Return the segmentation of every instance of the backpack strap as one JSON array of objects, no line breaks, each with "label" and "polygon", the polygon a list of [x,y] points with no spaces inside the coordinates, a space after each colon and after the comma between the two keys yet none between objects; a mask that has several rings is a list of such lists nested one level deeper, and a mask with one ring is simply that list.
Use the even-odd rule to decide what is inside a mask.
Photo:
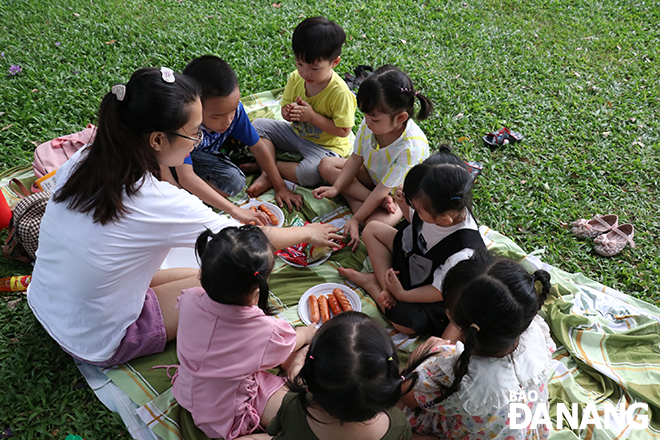
[{"label": "backpack strap", "polygon": [[21,181],[13,177],[9,182],[7,186],[18,195],[18,197],[22,199],[31,195],[32,193]]}]

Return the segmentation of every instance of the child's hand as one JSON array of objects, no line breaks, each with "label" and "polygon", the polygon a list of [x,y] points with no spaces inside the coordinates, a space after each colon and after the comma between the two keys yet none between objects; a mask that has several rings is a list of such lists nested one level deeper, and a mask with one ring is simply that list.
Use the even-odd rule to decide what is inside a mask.
[{"label": "child's hand", "polygon": [[298,337],[303,341],[304,341],[303,345],[310,344],[313,337],[317,333],[316,323],[313,323],[308,326],[302,327],[298,327],[295,329]]},{"label": "child's hand", "polygon": [[382,207],[390,213],[392,214],[396,213],[397,206],[393,199],[390,195],[387,195],[381,204]]},{"label": "child's hand", "polygon": [[237,207],[234,211],[230,213],[233,218],[245,224],[255,224],[259,226],[270,225],[270,220],[268,216],[263,211],[254,212],[248,209],[239,208]]},{"label": "child's hand", "polygon": [[403,185],[400,185],[400,186],[396,188],[394,195],[394,201],[401,206],[401,205],[405,206],[407,204],[403,190]]},{"label": "child's hand", "polygon": [[316,114],[312,108],[310,104],[303,100],[299,97],[297,97],[297,105],[290,110],[291,121],[309,122],[313,117]]},{"label": "child's hand", "polygon": [[278,206],[283,207],[284,204],[286,204],[289,211],[290,212],[294,211],[292,205],[298,210],[300,209],[303,203],[303,196],[295,193],[288,188],[285,186],[278,191],[275,191],[275,198]]},{"label": "child's hand", "polygon": [[390,292],[393,296],[401,301],[405,293],[405,290],[402,285],[398,277],[399,272],[394,270],[393,268],[389,268],[385,274],[385,284],[384,288]]},{"label": "child's hand", "polygon": [[337,234],[338,228],[331,224],[312,223],[303,227],[309,232],[309,237],[306,241],[317,246],[325,246],[330,247],[335,251],[337,248],[337,244],[331,240],[340,240],[343,238],[341,235]]},{"label": "child's hand", "polygon": [[283,107],[281,111],[282,117],[286,120],[290,122],[292,121],[291,116],[291,110],[298,104],[293,103],[290,103]]},{"label": "child's hand", "polygon": [[395,297],[387,290],[383,290],[379,296],[378,296],[377,300],[381,305],[384,309],[389,309],[393,307],[397,304],[397,301]]},{"label": "child's hand", "polygon": [[347,246],[349,246],[352,252],[354,252],[359,244],[360,239],[359,228],[359,222],[353,217],[347,221],[344,227],[343,238],[350,236],[350,241]]},{"label": "child's hand", "polygon": [[333,186],[322,186],[313,190],[312,193],[315,198],[319,199],[336,197],[340,192]]}]

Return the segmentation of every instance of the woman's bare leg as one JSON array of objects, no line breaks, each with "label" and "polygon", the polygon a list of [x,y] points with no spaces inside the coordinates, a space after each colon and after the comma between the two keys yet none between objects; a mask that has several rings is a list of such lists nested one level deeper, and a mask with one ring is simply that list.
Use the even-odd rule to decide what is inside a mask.
[{"label": "woman's bare leg", "polygon": [[199,277],[199,270],[188,268],[174,268],[160,271],[154,276],[150,287],[153,289],[157,297],[165,325],[168,341],[172,340],[176,337],[178,326],[179,316],[179,312],[176,306],[179,297],[184,289],[200,286]]}]

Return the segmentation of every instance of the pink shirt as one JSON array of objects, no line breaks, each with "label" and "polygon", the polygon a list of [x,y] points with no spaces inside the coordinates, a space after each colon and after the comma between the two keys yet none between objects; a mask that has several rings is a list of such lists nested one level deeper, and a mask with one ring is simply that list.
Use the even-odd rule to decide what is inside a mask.
[{"label": "pink shirt", "polygon": [[284,384],[285,379],[264,371],[283,363],[293,351],[296,341],[296,333],[289,323],[266,315],[258,307],[228,305],[215,302],[199,287],[185,290],[179,300],[180,317],[177,338],[177,352],[180,364],[173,388],[174,395],[181,406],[190,411],[197,426],[209,437],[231,440],[239,436],[249,434],[257,428],[268,398]]}]

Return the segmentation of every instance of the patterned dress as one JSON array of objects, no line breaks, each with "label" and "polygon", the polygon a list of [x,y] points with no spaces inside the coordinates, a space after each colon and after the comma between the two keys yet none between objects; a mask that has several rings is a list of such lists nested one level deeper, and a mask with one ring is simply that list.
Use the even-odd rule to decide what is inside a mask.
[{"label": "patterned dress", "polygon": [[[554,347],[550,339],[543,334],[548,328],[541,319],[534,321],[521,336],[518,347],[512,354],[499,358],[472,356],[467,373],[463,378],[460,389],[437,405],[431,402],[441,394],[438,382],[447,387],[452,384],[454,363],[463,351],[463,345],[460,341],[455,346],[451,345],[436,347],[438,355],[428,359],[417,368],[419,379],[413,391],[416,400],[423,409],[414,410],[406,407],[405,412],[414,432],[421,434],[433,434],[444,439],[497,440],[536,440],[548,438],[549,430],[542,424],[531,426],[531,416],[526,428],[510,429],[510,403],[524,403],[534,415],[538,405],[548,405],[547,372],[550,365],[550,355]],[[522,424],[523,411],[517,411],[517,422]]]}]

